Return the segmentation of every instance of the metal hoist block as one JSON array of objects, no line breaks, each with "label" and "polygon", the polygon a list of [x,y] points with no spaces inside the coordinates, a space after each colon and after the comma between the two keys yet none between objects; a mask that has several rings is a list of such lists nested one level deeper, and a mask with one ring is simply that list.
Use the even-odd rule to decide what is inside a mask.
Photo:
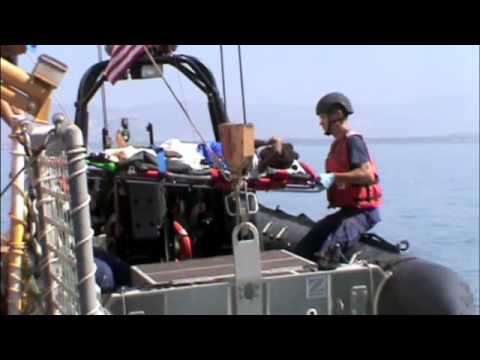
[{"label": "metal hoist block", "polygon": [[[257,315],[262,314],[262,299],[261,284],[262,280],[259,241],[259,236],[256,228],[252,223],[246,222],[240,224],[235,227],[232,234],[235,272],[236,276],[236,306],[238,314],[244,314]],[[252,235],[251,239],[239,241],[239,235],[242,228],[246,228]]]}]

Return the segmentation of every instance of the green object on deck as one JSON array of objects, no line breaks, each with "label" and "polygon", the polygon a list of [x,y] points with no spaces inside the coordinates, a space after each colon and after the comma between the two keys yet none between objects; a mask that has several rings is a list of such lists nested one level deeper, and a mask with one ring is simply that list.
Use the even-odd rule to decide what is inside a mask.
[{"label": "green object on deck", "polygon": [[115,172],[118,170],[118,166],[116,163],[112,162],[101,162],[91,161],[87,161],[88,164],[95,167],[111,172]]}]

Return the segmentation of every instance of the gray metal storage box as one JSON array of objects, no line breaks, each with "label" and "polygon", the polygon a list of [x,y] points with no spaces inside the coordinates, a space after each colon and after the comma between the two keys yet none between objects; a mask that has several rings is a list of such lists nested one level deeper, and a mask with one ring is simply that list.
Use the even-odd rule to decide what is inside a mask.
[{"label": "gray metal storage box", "polygon": [[[263,314],[280,315],[372,314],[376,290],[384,275],[383,271],[377,266],[346,265],[331,271],[317,271],[314,263],[283,250],[262,252],[262,284]],[[205,259],[198,259],[175,263],[150,264],[132,267],[133,282],[137,289],[111,295],[105,304],[106,308],[114,314],[158,314],[227,315],[236,313],[233,256],[223,256]]]}]

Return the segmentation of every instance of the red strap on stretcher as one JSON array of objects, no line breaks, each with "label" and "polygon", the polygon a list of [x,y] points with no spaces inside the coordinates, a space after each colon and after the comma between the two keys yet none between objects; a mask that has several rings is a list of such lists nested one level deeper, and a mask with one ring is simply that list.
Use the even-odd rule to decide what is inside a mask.
[{"label": "red strap on stretcher", "polygon": [[318,174],[316,172],[313,167],[312,167],[306,163],[299,161],[300,164],[307,173],[309,175],[315,180],[319,178]]}]

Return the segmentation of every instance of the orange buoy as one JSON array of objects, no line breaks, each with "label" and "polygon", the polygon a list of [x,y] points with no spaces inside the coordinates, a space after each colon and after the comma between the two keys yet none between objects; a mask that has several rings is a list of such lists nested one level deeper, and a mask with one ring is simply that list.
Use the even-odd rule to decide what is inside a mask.
[{"label": "orange buoy", "polygon": [[175,221],[174,222],[174,228],[176,233],[179,237],[180,247],[180,260],[184,260],[193,258],[192,249],[192,242],[187,232],[179,222]]}]

